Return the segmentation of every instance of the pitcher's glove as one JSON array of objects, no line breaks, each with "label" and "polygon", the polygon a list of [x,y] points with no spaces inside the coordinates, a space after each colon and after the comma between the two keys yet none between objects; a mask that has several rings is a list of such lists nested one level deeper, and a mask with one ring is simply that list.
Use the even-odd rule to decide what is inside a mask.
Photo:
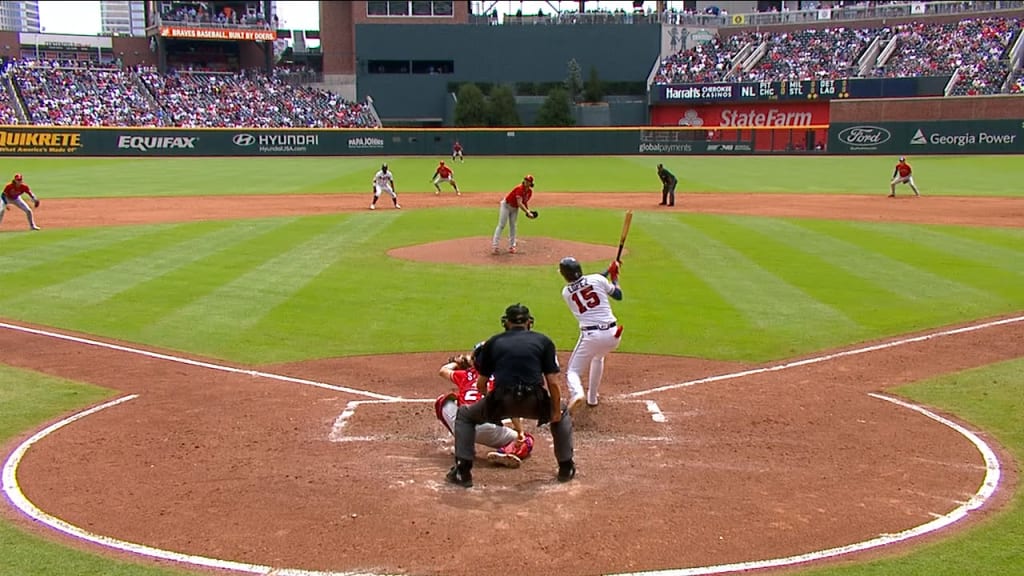
[{"label": "pitcher's glove", "polygon": [[539,212],[535,210],[532,210],[527,213],[529,218],[531,219],[535,219],[539,216]]},{"label": "pitcher's glove", "polygon": [[40,206],[40,200],[36,199],[34,201],[34,207],[37,208]]}]

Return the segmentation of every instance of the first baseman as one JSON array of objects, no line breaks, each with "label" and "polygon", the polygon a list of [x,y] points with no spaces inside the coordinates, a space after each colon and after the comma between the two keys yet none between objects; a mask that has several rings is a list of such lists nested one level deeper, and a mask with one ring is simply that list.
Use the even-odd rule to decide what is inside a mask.
[{"label": "first baseman", "polygon": [[38,208],[40,204],[39,199],[33,194],[28,185],[24,184],[22,175],[18,173],[13,176],[12,181],[5,186],[3,192],[0,196],[2,203],[0,207],[0,221],[1,223],[5,212],[10,209],[11,205],[15,206],[22,210],[26,215],[31,230],[40,230],[40,227],[36,225],[32,208],[20,197],[25,193],[32,199],[34,207]]}]

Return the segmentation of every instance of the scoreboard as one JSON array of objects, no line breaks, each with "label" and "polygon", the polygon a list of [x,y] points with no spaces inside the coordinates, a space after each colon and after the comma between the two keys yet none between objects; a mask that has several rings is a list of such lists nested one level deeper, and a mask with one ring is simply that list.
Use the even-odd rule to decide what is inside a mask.
[{"label": "scoreboard", "polygon": [[654,85],[650,93],[652,104],[709,103],[770,101],[799,101],[856,98],[886,98],[943,96],[949,76],[940,77],[888,78],[852,78],[832,80],[771,81],[761,82]]}]

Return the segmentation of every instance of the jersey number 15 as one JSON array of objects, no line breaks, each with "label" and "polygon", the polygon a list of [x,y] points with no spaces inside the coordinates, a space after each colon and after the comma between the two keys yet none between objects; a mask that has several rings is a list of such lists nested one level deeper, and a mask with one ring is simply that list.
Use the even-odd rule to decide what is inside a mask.
[{"label": "jersey number 15", "polygon": [[599,295],[592,286],[587,286],[577,292],[572,293],[571,299],[575,304],[579,312],[583,313],[600,305],[601,301]]}]

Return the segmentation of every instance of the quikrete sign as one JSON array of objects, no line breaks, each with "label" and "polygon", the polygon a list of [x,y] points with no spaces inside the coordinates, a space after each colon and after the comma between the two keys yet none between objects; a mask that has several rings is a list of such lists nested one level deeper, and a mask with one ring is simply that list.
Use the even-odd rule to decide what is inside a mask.
[{"label": "quikrete sign", "polygon": [[160,32],[161,36],[172,38],[178,38],[208,40],[249,41],[276,41],[276,33],[270,30],[229,29],[215,28],[200,28],[177,26],[160,26]]},{"label": "quikrete sign", "polygon": [[74,132],[18,132],[0,131],[0,152],[29,153],[72,153],[82,146],[80,133]]}]

